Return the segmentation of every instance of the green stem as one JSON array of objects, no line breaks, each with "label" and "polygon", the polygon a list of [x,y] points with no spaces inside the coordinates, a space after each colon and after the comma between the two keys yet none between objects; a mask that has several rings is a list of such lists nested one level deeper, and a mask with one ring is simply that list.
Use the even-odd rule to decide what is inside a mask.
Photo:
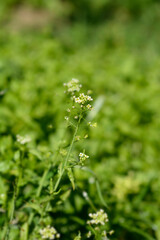
[{"label": "green stem", "polygon": [[19,194],[19,190],[22,178],[22,174],[23,168],[22,163],[24,156],[24,152],[22,149],[20,152],[20,157],[18,165],[18,176],[15,183],[13,195],[12,205],[11,210],[10,219],[8,223],[7,222],[7,226],[6,233],[4,239],[7,240],[9,239],[9,236],[12,222],[14,218],[15,210],[16,200]]},{"label": "green stem", "polygon": [[[41,180],[36,194],[36,197],[39,197],[41,193],[44,181],[45,181],[45,179],[50,167],[48,168],[44,171],[44,172]],[[28,221],[29,225],[31,224],[34,216],[34,212],[32,212],[30,216]]]},{"label": "green stem", "polygon": [[49,166],[44,172],[39,185],[36,195],[37,198],[40,196],[43,186],[45,180],[49,170],[51,166],[50,164]]},{"label": "green stem", "polygon": [[[82,118],[81,114],[75,130],[72,140],[70,145],[69,150],[66,157],[64,162],[63,162],[61,174],[58,179],[56,183],[54,189],[54,191],[55,193],[59,185],[63,175],[69,159],[70,155],[75,139],[75,138],[77,134],[80,122]],[[37,192],[37,197],[39,197],[43,186],[44,181],[50,167],[49,167],[48,171],[47,169],[44,173],[38,189]],[[42,219],[44,214],[47,210],[49,208],[49,204],[48,202],[42,214],[41,219]],[[29,221],[30,225],[34,216],[34,213],[32,213],[30,217]]]},{"label": "green stem", "polygon": [[17,197],[18,185],[18,179],[16,183],[15,183],[13,195],[11,210],[10,217],[9,221],[7,222],[6,233],[4,237],[4,240],[9,240],[9,236],[12,222],[14,218],[15,208],[16,201]]},{"label": "green stem", "polygon": [[[60,176],[57,181],[54,189],[54,193],[56,191],[58,187],[65,170],[65,168],[67,165],[68,160],[70,156],[71,151],[73,146],[73,144],[75,140],[76,135],[79,127],[80,122],[82,118],[81,114],[75,130],[72,140],[70,147],[65,160],[62,167],[62,171]],[[39,197],[41,193],[45,179],[49,170],[53,164],[49,164],[51,165],[45,170],[43,174],[42,179],[39,184],[38,191],[37,189],[36,197]],[[34,215],[34,212],[32,212],[28,220],[29,225],[31,225]],[[49,205],[48,202],[45,209],[46,211]],[[58,153],[57,151],[56,158],[58,154]]]},{"label": "green stem", "polygon": [[94,211],[95,211],[96,213],[97,209],[90,198],[89,197],[88,195],[86,198],[86,200]]},{"label": "green stem", "polygon": [[18,172],[17,187],[17,197],[19,195],[19,191],[22,179],[23,173],[23,167],[22,163],[24,158],[24,150],[21,150],[20,153],[20,157],[18,165]]},{"label": "green stem", "polygon": [[65,171],[65,169],[67,165],[70,155],[75,139],[75,138],[77,134],[80,122],[82,118],[82,115],[81,117],[80,115],[79,120],[76,127],[71,143],[66,157],[64,162],[63,163],[61,173],[58,179],[57,180],[56,184],[55,185],[54,191],[56,191],[59,185],[63,175]]},{"label": "green stem", "polygon": [[[40,182],[37,190],[36,195],[37,198],[40,197],[41,192],[44,184],[44,182],[48,173],[50,169],[53,164],[54,163],[50,163],[48,167],[44,172]],[[34,216],[34,212],[32,212],[28,220],[29,226],[31,224]],[[54,159],[56,159],[58,154],[58,152],[57,152],[54,157]],[[55,166],[55,163],[54,164]]]}]

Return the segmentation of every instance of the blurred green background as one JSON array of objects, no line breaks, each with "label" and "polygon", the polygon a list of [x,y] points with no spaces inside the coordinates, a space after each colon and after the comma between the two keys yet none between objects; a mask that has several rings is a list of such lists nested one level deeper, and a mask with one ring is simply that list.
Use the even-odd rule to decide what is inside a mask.
[{"label": "blurred green background", "polygon": [[[9,194],[15,174],[15,134],[29,134],[33,140],[33,145],[44,151],[55,151],[60,137],[67,106],[64,94],[63,83],[75,78],[79,79],[85,90],[91,90],[94,100],[100,107],[93,120],[97,122],[98,128],[89,130],[89,137],[84,144],[79,145],[79,149],[85,146],[87,153],[91,156],[90,167],[96,174],[99,180],[104,198],[108,206],[108,211],[110,222],[110,229],[116,231],[110,239],[129,240],[160,240],[160,104],[160,5],[159,0],[77,0],[1,0],[0,7],[0,140],[0,194]],[[70,226],[73,220],[68,216],[73,215],[84,218],[88,216],[84,212],[88,208],[84,200],[75,192],[77,208],[67,212],[67,202],[63,209],[58,209],[63,217],[57,224],[63,222],[71,232],[79,230],[79,225],[73,225],[73,230]],[[90,178],[84,174],[84,176],[77,176],[83,189],[89,193],[92,200],[97,206],[101,206],[99,200],[95,194],[93,184],[86,184]],[[45,164],[36,165],[36,159],[31,167],[26,164],[30,172],[26,173],[35,179],[39,179]],[[64,235],[64,239],[72,239],[63,226],[61,230]],[[18,230],[14,229],[12,239],[17,239]],[[0,219],[0,227],[4,222],[3,215]],[[20,200],[18,207],[23,206]],[[0,206],[4,203],[0,198]],[[50,124],[54,125],[50,130]]]}]

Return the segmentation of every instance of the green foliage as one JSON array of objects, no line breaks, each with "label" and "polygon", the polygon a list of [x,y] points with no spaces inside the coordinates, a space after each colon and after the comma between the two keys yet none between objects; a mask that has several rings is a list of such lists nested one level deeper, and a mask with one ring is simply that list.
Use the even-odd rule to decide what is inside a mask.
[{"label": "green foliage", "polygon": [[[159,194],[160,194],[159,153],[160,114],[159,109],[160,101],[159,94],[160,90],[159,79],[159,29],[156,24],[159,20],[159,8],[152,7],[152,15],[150,9],[144,13],[138,21],[124,21],[123,17],[102,24],[96,28],[78,23],[61,31],[55,29],[37,33],[28,32],[9,34],[3,30],[0,36],[1,53],[0,68],[0,210],[0,238],[15,240],[40,239],[39,229],[44,229],[47,225],[54,226],[63,239],[74,239],[76,235],[86,240],[86,233],[91,230],[94,235],[94,229],[90,229],[86,224],[88,213],[94,212],[103,207],[108,213],[109,222],[105,230],[115,229],[115,233],[109,238],[114,239],[160,239]],[[68,95],[64,94],[63,83],[70,81],[74,77],[78,78],[83,85],[85,94],[89,91],[94,100],[94,111],[84,113],[83,118],[75,135],[75,126],[78,120],[73,117],[77,116],[80,108],[76,109],[71,119],[71,123],[64,120],[65,116],[69,116],[68,108],[71,109],[72,104]],[[90,156],[83,167],[79,165],[79,153],[85,151]],[[17,134],[21,136],[29,136],[32,140],[25,144],[20,144],[17,140]],[[97,128],[93,128],[86,124],[90,121],[93,127],[97,121]]]},{"label": "green foliage", "polygon": [[29,6],[35,9],[44,9],[50,11],[55,16],[59,18],[63,21],[64,20],[68,20],[73,22],[78,21],[82,21],[92,23],[103,21],[105,19],[112,18],[116,15],[123,13],[131,16],[136,18],[142,15],[145,10],[149,8],[158,3],[158,0],[114,0],[115,1],[109,0],[81,0],[77,1],[73,0],[34,0],[6,0],[2,2],[0,8],[0,19],[6,19],[8,14],[14,9],[20,6]]}]

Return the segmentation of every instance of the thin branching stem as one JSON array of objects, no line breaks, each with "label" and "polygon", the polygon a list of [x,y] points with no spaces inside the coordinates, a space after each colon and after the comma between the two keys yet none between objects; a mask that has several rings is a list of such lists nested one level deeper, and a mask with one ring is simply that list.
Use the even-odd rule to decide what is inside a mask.
[{"label": "thin branching stem", "polygon": [[[46,177],[49,171],[53,164],[54,163],[50,163],[48,167],[47,168],[43,173],[43,175],[40,182],[39,183],[38,190],[37,188],[36,196],[37,198],[40,197],[44,183],[46,179]],[[34,212],[32,212],[30,216],[28,221],[29,225],[31,224],[34,216]],[[57,151],[54,157],[54,159],[56,159],[58,155],[58,153]],[[54,162],[53,160],[52,162]]]},{"label": "thin branching stem", "polygon": [[63,175],[65,171],[65,169],[67,165],[71,152],[71,150],[72,150],[75,139],[76,136],[78,131],[79,125],[81,121],[82,117],[82,115],[80,115],[77,125],[75,129],[75,130],[70,146],[66,157],[63,163],[61,172],[59,178],[58,178],[56,183],[55,186],[54,191],[56,192],[57,189],[59,185]]}]

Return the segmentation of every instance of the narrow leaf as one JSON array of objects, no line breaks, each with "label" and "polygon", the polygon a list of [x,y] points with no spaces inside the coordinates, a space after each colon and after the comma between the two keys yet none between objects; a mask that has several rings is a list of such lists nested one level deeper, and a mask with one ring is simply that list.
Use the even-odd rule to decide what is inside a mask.
[{"label": "narrow leaf", "polygon": [[28,223],[27,222],[23,224],[21,228],[20,236],[20,240],[28,240]]},{"label": "narrow leaf", "polygon": [[75,185],[73,172],[71,168],[67,168],[67,173],[70,181],[72,185],[73,190],[75,190]]},{"label": "narrow leaf", "polygon": [[102,204],[106,207],[107,207],[107,205],[103,197],[100,187],[98,180],[96,180],[96,186],[99,198],[100,198]]}]

